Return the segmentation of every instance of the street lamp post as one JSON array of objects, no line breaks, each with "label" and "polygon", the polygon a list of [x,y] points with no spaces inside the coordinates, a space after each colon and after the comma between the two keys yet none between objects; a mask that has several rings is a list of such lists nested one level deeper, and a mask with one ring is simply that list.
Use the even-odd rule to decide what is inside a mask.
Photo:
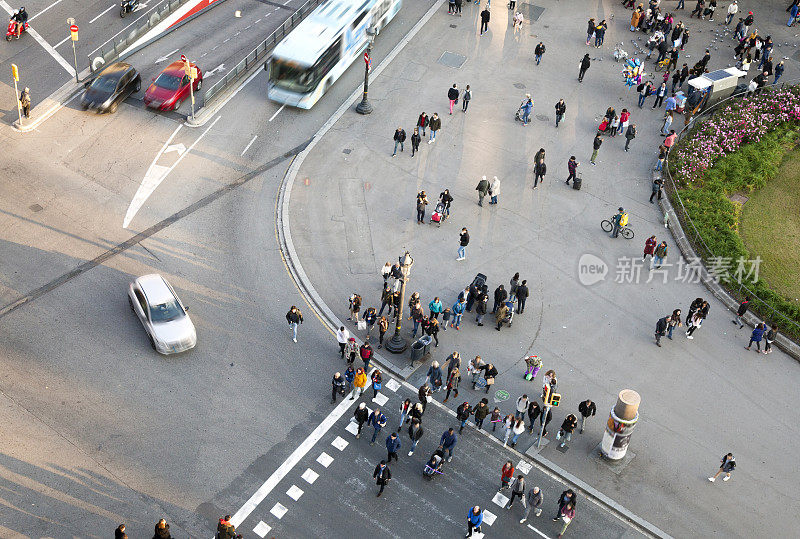
[{"label": "street lamp post", "polygon": [[391,339],[385,344],[385,349],[392,353],[397,354],[404,352],[408,345],[407,341],[400,335],[401,325],[403,317],[403,312],[406,284],[410,275],[410,270],[413,263],[413,259],[407,250],[399,260],[400,268],[403,275],[400,292],[400,302],[399,306],[396,310],[395,332]]},{"label": "street lamp post", "polygon": [[367,50],[365,54],[365,71],[363,95],[362,101],[357,105],[356,110],[358,113],[364,115],[369,114],[374,110],[371,104],[368,100],[368,92],[369,76],[372,53],[372,49],[375,37],[377,33],[373,25],[366,29],[369,39]]}]

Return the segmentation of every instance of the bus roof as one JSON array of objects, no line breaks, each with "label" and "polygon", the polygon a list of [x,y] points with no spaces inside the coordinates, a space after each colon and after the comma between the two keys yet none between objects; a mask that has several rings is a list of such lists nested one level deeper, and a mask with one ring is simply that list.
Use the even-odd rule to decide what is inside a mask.
[{"label": "bus roof", "polygon": [[279,43],[273,51],[273,56],[291,59],[298,63],[308,66],[313,65],[321,55],[331,44],[345,26],[349,25],[363,10],[372,6],[377,0],[328,0],[317,8]]}]

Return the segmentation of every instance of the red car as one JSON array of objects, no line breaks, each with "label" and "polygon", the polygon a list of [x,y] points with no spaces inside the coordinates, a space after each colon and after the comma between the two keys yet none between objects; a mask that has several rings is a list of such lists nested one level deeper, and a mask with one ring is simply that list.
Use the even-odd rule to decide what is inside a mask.
[{"label": "red car", "polygon": [[[183,61],[176,61],[165,68],[147,89],[143,101],[146,106],[165,111],[177,109],[190,95],[190,81],[189,76],[185,74]],[[197,68],[198,77],[194,80],[194,91],[197,92],[202,87],[202,71],[194,64],[190,65]]]}]

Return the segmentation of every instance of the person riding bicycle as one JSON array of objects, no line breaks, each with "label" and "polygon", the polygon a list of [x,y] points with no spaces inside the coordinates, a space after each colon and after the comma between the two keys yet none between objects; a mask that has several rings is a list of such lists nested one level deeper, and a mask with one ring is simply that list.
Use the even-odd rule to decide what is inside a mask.
[{"label": "person riding bicycle", "polygon": [[28,19],[28,15],[25,9],[25,7],[21,7],[17,12],[12,15],[11,20],[16,21],[16,36],[19,37],[24,26]]},{"label": "person riding bicycle", "polygon": [[617,238],[619,235],[620,230],[626,226],[628,221],[628,214],[625,212],[623,207],[618,207],[618,213],[614,215],[612,219],[613,227],[611,237]]}]

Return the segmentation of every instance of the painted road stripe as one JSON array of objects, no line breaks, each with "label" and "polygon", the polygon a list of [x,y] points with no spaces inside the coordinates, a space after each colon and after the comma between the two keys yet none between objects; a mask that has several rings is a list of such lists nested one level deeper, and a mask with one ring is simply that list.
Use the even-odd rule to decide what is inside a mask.
[{"label": "painted road stripe", "polygon": [[284,103],[269,119],[268,122],[270,122],[284,109],[285,105]]},{"label": "painted road stripe", "polygon": [[358,434],[358,427],[356,422],[354,421],[350,421],[346,427],[346,430],[355,436]]},{"label": "painted road stripe", "polygon": [[309,468],[308,467],[301,477],[308,483],[313,484],[319,476],[315,471]]},{"label": "painted road stripe", "polygon": [[[76,77],[75,69],[56,51],[54,47],[49,44],[32,26],[29,26],[27,32],[64,68],[72,77]],[[10,6],[5,0],[0,0],[0,5],[9,15],[13,15],[15,11]],[[35,17],[32,17],[28,19],[30,24]],[[53,4],[44,10],[51,8],[56,4]]]},{"label": "painted road stripe", "polygon": [[68,36],[54,46],[54,48],[57,48],[62,45],[69,40],[70,40],[71,36]]},{"label": "painted road stripe", "polygon": [[105,10],[89,21],[89,24],[91,24],[101,17],[103,15],[112,9],[116,8],[116,4],[113,4]]},{"label": "painted road stripe", "polygon": [[371,401],[375,402],[380,406],[384,406],[388,400],[388,397],[382,394],[383,393],[378,393]]},{"label": "painted road stripe", "polygon": [[526,475],[528,475],[530,472],[532,468],[532,464],[524,460],[520,460],[516,468],[519,471]]},{"label": "painted road stripe", "polygon": [[401,386],[399,382],[398,382],[394,379],[389,379],[389,380],[386,384],[387,389],[391,391],[396,393],[397,391]]},{"label": "painted road stripe", "polygon": [[287,490],[286,494],[295,501],[298,501],[300,497],[304,494],[304,491],[295,485],[293,485]]},{"label": "painted road stripe", "polygon": [[323,451],[320,455],[316,460],[317,462],[321,464],[327,469],[334,460],[334,458],[329,455],[325,452]]},{"label": "painted road stripe", "polygon": [[254,135],[250,142],[249,142],[241,153],[240,156],[243,156],[255,141],[257,139],[258,135]]},{"label": "painted road stripe", "polygon": [[547,535],[540,531],[536,528],[529,524],[528,523],[527,527],[535,532],[545,539],[549,539]]},{"label": "painted road stripe", "polygon": [[271,527],[264,522],[260,521],[253,530],[254,533],[260,537],[263,538],[271,531]]},{"label": "painted road stripe", "polygon": [[348,443],[347,441],[342,438],[338,436],[331,442],[331,445],[338,449],[342,451],[347,447]]},{"label": "painted road stripe", "polygon": [[496,515],[492,513],[487,509],[485,509],[484,512],[484,523],[489,524],[487,525],[492,526],[495,521],[497,517]]},{"label": "painted road stripe", "polygon": [[[280,519],[288,512],[288,509],[280,503],[278,501],[269,512],[277,518]],[[236,526],[236,524],[233,525]]]},{"label": "painted road stripe", "polygon": [[29,16],[28,22],[30,23],[31,22],[38,17],[57,5],[58,4],[64,0],[56,0],[54,3],[48,6],[44,9],[41,11],[30,17]]},{"label": "painted road stripe", "polygon": [[509,498],[504,495],[500,492],[497,492],[493,498],[492,501],[497,505],[502,508],[504,508],[507,504],[509,500]]}]

